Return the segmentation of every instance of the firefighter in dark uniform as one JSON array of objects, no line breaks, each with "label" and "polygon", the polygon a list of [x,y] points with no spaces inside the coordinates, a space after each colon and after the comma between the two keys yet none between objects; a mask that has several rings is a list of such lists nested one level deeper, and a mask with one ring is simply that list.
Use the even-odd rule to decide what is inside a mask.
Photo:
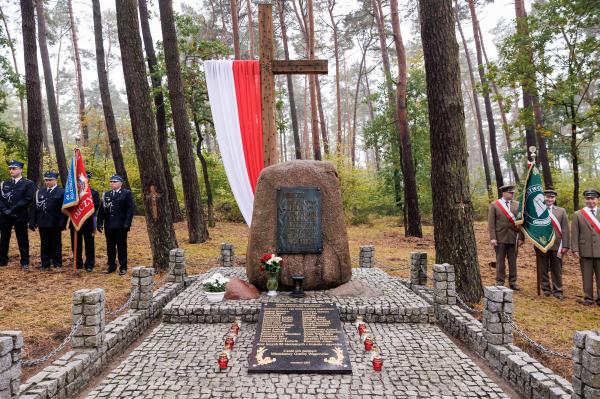
[{"label": "firefighter in dark uniform", "polygon": [[31,181],[23,177],[22,174],[24,163],[13,160],[8,163],[9,172],[12,178],[0,183],[0,266],[6,266],[8,262],[8,252],[10,239],[13,227],[14,227],[20,254],[20,262],[21,266],[24,270],[28,270],[29,264],[29,245],[28,234],[29,208],[32,202],[35,192],[35,184]]},{"label": "firefighter in dark uniform", "polygon": [[[98,191],[90,187],[91,193],[94,205],[94,214],[84,222],[77,234],[77,269],[81,269],[84,267],[87,272],[92,272],[95,265],[95,239],[94,235],[97,223],[97,216],[100,205],[100,197]],[[73,250],[75,228],[74,230],[72,223],[69,223],[71,242],[71,247]],[[85,263],[83,262],[82,245],[82,240],[85,240]],[[87,172],[88,183],[92,176],[92,172]]]},{"label": "firefighter in dark uniform", "polygon": [[52,265],[56,268],[62,267],[62,236],[61,232],[66,229],[67,217],[62,211],[64,189],[57,185],[58,174],[54,172],[46,172],[44,175],[45,188],[38,190],[34,197],[34,205],[31,214],[29,227],[33,231],[39,229],[41,253],[41,270],[48,270]]},{"label": "firefighter in dark uniform", "polygon": [[135,210],[135,206],[132,194],[130,190],[122,188],[123,180],[120,175],[114,175],[109,179],[111,190],[104,193],[102,197],[100,209],[98,215],[97,229],[100,233],[104,229],[107,245],[108,267],[106,274],[116,272],[116,259],[118,252],[119,270],[119,274],[124,275],[127,271],[127,233],[129,232]]}]

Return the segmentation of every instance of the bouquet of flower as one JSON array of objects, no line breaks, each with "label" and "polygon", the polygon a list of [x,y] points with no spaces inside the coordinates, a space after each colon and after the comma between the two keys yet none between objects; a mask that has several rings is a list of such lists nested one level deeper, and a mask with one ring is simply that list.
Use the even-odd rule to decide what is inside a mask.
[{"label": "bouquet of flower", "polygon": [[229,281],[229,278],[225,277],[220,273],[214,273],[211,277],[207,279],[202,281],[202,285],[205,292],[226,292],[226,285]]},{"label": "bouquet of flower", "polygon": [[281,271],[281,266],[282,258],[277,256],[274,254],[269,253],[263,255],[260,260],[261,264],[260,270],[265,271],[269,273],[277,273]]}]

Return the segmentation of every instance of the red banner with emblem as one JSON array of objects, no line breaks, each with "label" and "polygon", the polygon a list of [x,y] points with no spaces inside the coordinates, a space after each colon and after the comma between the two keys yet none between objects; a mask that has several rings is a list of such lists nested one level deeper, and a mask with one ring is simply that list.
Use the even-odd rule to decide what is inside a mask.
[{"label": "red banner with emblem", "polygon": [[94,205],[85,167],[81,153],[79,149],[75,148],[66,182],[62,210],[68,216],[75,229],[79,231],[85,221],[94,214]]}]

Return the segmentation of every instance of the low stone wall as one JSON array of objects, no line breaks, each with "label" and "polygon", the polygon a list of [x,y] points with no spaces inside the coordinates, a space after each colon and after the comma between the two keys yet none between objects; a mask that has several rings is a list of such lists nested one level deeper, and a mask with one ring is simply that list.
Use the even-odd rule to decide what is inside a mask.
[{"label": "low stone wall", "polygon": [[218,272],[229,277],[237,277],[243,280],[248,281],[243,267],[224,267],[215,269],[203,275],[199,275],[197,282],[165,307],[163,314],[163,323],[215,323],[232,322],[236,317],[241,317],[244,322],[257,322],[262,304],[271,302],[284,302],[337,303],[341,321],[355,321],[357,315],[362,315],[365,322],[392,323],[433,323],[435,319],[432,305],[415,294],[401,281],[376,268],[352,268],[352,279],[361,281],[381,291],[382,295],[373,297],[351,296],[338,296],[332,295],[327,291],[306,291],[306,298],[298,299],[283,295],[268,297],[265,292],[257,299],[240,301],[236,300],[227,300],[217,303],[209,303],[201,286],[201,281],[212,274]]},{"label": "low stone wall", "polygon": [[0,398],[5,399],[12,399],[18,396],[20,381],[20,356],[23,343],[23,338],[20,331],[2,331],[0,334]]},{"label": "low stone wall", "polygon": [[[456,305],[444,305],[444,293],[448,294],[447,287],[440,287],[434,290],[423,286],[406,283],[427,302],[434,304],[437,322],[446,332],[460,340],[472,351],[484,359],[489,366],[525,398],[536,399],[597,399],[591,393],[587,396],[575,394],[571,383],[558,375],[512,343],[512,327],[507,316],[511,316],[513,310],[512,291],[503,287],[486,287],[484,294],[483,324],[460,306]],[[454,281],[454,270],[446,265],[433,265],[434,275],[441,275]]]},{"label": "low stone wall", "polygon": [[[161,313],[166,304],[191,284],[191,279],[180,282],[167,282],[152,294],[153,268],[135,267],[132,272],[132,294],[130,310],[104,326],[104,291],[100,289],[84,290],[76,291],[73,296],[73,324],[78,327],[73,337],[72,344],[73,350],[68,352],[25,382],[20,385],[20,399],[60,399],[73,397],[116,356],[124,352],[131,343],[137,339]],[[186,273],[179,268],[176,276],[167,275],[167,280],[178,279]],[[173,250],[170,255],[183,256],[182,250]],[[1,332],[0,341],[2,336],[7,332]]]}]

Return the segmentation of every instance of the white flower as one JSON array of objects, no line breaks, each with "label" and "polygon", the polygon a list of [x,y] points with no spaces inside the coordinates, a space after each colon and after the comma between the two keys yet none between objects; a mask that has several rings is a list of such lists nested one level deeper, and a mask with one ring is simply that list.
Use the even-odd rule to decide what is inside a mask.
[{"label": "white flower", "polygon": [[278,263],[282,261],[282,258],[277,256],[274,256],[270,259],[276,263]]},{"label": "white flower", "polygon": [[268,260],[267,259],[266,264],[271,265],[273,261],[273,258],[272,258]]}]

